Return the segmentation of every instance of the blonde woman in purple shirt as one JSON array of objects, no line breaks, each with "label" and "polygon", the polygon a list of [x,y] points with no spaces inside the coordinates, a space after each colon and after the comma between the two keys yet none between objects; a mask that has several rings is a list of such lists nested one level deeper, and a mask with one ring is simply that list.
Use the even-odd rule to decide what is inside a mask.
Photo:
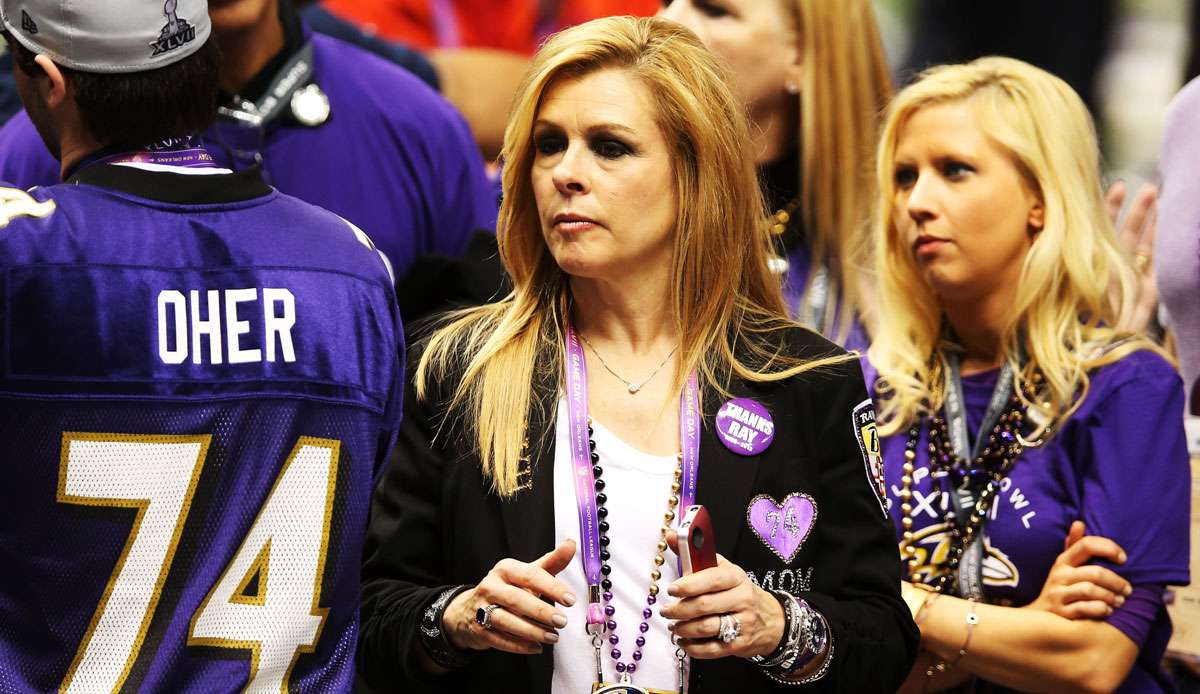
[{"label": "blonde woman in purple shirt", "polygon": [[[968,64],[934,68],[898,96],[888,113],[878,155],[879,209],[877,235],[881,304],[879,333],[869,353],[882,435],[883,478],[904,564],[904,593],[921,631],[923,652],[905,688],[939,690],[976,688],[1150,692],[1168,690],[1157,668],[1172,629],[1162,599],[1164,585],[1188,582],[1188,464],[1182,428],[1183,391],[1174,368],[1152,342],[1116,328],[1131,312],[1138,282],[1107,217],[1098,175],[1098,153],[1093,125],[1079,97],[1060,79],[1017,60],[987,57]],[[1098,536],[1076,544],[1084,528]],[[1092,562],[1098,552],[1112,560]]]}]

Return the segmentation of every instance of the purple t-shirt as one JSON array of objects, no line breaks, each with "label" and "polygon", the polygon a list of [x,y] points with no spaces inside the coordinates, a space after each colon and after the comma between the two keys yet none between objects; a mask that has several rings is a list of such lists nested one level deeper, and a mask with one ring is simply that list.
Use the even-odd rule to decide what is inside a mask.
[{"label": "purple t-shirt", "polygon": [[[400,278],[418,256],[432,253],[460,256],[473,230],[495,227],[498,203],[494,187],[487,178],[481,156],[466,124],[450,103],[404,69],[358,47],[321,34],[312,34],[315,79],[330,100],[331,119],[314,129],[289,122],[268,127],[264,144],[258,130],[219,122],[205,136],[209,150],[220,165],[240,169],[249,165],[248,153],[231,162],[220,142],[244,153],[261,152],[268,182],[283,192],[336,213],[364,230],[389,259]],[[51,185],[59,181],[59,165],[49,154],[25,112],[19,113],[0,129],[0,178],[23,188]]]},{"label": "purple t-shirt", "polygon": [[[1020,606],[1036,600],[1073,520],[1084,520],[1088,534],[1110,537],[1125,549],[1129,558],[1122,567],[1109,566],[1138,588],[1134,596],[1106,620],[1140,646],[1139,659],[1119,691],[1134,692],[1163,691],[1158,667],[1171,633],[1171,621],[1161,603],[1161,585],[1188,583],[1189,549],[1190,468],[1183,428],[1183,394],[1179,376],[1165,360],[1149,351],[1139,351],[1093,372],[1085,400],[1054,437],[1040,448],[1025,450],[1002,485],[985,530],[984,593],[989,603]],[[913,487],[913,520],[919,556],[944,556],[949,539],[943,519],[950,506],[949,495],[929,477],[928,424],[924,425],[918,445]],[[907,431],[884,438],[882,444],[890,508],[899,538],[901,528],[898,508]],[[963,378],[963,389],[969,428],[974,439],[996,382],[996,370]],[[876,376],[867,364],[869,383]]]}]

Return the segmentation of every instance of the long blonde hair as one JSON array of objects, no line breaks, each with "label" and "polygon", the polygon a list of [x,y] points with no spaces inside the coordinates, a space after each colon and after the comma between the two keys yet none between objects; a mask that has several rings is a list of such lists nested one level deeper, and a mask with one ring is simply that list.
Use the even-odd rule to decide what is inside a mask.
[{"label": "long blonde hair", "polygon": [[670,146],[678,214],[674,234],[672,311],[680,334],[679,358],[673,381],[679,389],[689,372],[698,371],[702,389],[725,393],[732,376],[759,381],[778,380],[841,358],[804,361],[785,352],[780,331],[791,326],[778,283],[767,268],[769,246],[760,226],[764,211],[753,164],[744,109],[726,84],[724,73],[693,33],[678,24],[656,18],[609,17],[586,23],[554,35],[537,54],[520,89],[505,133],[503,190],[497,233],[501,259],[513,282],[513,292],[499,302],[457,312],[431,337],[416,373],[418,397],[425,397],[431,380],[461,373],[447,411],[459,408],[494,490],[503,497],[516,492],[522,446],[526,441],[527,415],[536,405],[546,416],[549,404],[536,396],[533,382],[561,384],[563,326],[569,310],[568,276],[559,268],[544,242],[530,178],[533,157],[532,130],[543,95],[559,80],[575,79],[607,67],[622,69],[644,85],[654,104],[654,118]]},{"label": "long blonde hair", "polygon": [[[872,298],[868,296],[870,261],[870,218],[876,196],[872,170],[879,118],[893,94],[892,83],[871,0],[781,0],[795,19],[801,43],[802,75],[799,96],[798,146],[800,155],[800,212],[810,243],[814,269],[826,264],[839,285],[838,311],[826,311],[824,325],[812,326],[824,334],[844,340],[855,317],[870,327],[873,321]],[[810,272],[807,293],[817,272]]]},{"label": "long blonde hair", "polygon": [[1007,154],[1044,206],[1044,225],[1025,256],[1003,340],[1004,359],[1016,367],[1017,392],[1039,425],[1030,438],[1044,437],[1071,414],[1087,393],[1089,370],[1114,362],[1140,348],[1162,352],[1146,338],[1121,334],[1115,328],[1132,308],[1136,277],[1124,252],[1119,247],[1105,208],[1099,176],[1099,155],[1094,125],[1083,102],[1065,82],[1043,70],[1010,58],[988,57],[965,64],[934,67],[901,92],[889,108],[878,149],[876,176],[880,192],[876,218],[877,270],[880,276],[880,316],[878,332],[868,354],[878,371],[882,432],[893,433],[915,421],[918,416],[940,409],[944,398],[942,351],[953,348],[942,339],[942,313],[934,292],[924,281],[896,222],[894,156],[900,133],[914,113],[929,106],[959,102],[971,105],[980,129]]}]

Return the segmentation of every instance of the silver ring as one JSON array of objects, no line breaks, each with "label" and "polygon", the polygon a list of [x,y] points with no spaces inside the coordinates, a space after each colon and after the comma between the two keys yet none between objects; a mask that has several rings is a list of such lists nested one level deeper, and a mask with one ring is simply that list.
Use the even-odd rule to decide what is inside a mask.
[{"label": "silver ring", "polygon": [[478,625],[487,630],[493,630],[494,626],[491,621],[492,612],[501,607],[497,604],[490,604],[478,608],[475,616],[475,620]]},{"label": "silver ring", "polygon": [[718,638],[725,644],[730,644],[736,640],[741,633],[741,623],[739,618],[734,614],[724,614],[720,616],[720,624]]}]

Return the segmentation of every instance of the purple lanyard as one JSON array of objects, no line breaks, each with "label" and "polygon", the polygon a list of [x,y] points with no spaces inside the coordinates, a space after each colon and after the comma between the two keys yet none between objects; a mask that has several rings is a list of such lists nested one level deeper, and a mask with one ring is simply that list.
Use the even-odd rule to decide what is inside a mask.
[{"label": "purple lanyard", "polygon": [[199,147],[180,149],[148,150],[122,153],[97,160],[93,165],[132,163],[154,164],[187,168],[216,168],[216,162],[210,153],[204,149]]},{"label": "purple lanyard", "polygon": [[[589,625],[604,624],[605,620],[600,602],[601,564],[595,485],[588,430],[588,414],[587,377],[585,353],[569,321],[565,327],[566,360],[565,373],[570,442],[580,527],[581,555],[586,580],[589,586],[589,600],[587,621]],[[682,459],[682,472],[679,513],[676,524],[686,509],[695,503],[698,472],[700,422],[698,410],[698,388],[696,375],[692,373],[688,378],[680,403],[680,432]]]}]

